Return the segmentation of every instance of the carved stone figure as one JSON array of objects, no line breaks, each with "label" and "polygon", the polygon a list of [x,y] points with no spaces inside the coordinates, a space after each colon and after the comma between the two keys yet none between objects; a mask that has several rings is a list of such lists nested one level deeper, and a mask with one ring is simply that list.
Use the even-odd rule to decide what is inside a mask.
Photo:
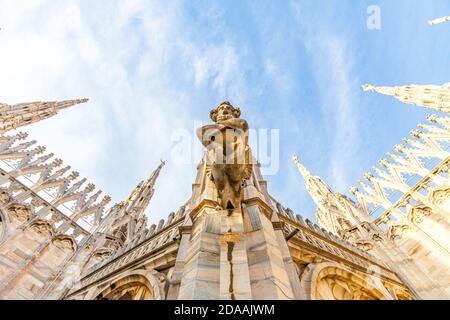
[{"label": "carved stone figure", "polygon": [[215,123],[214,125],[207,125],[199,128],[197,134],[203,145],[207,148],[206,157],[206,166],[207,174],[214,183],[217,189],[219,196],[219,204],[222,209],[234,209],[240,207],[243,181],[251,178],[252,168],[250,149],[248,143],[248,125],[246,121],[239,118],[241,113],[239,108],[234,108],[229,102],[224,102],[215,109],[211,111],[210,116]]}]

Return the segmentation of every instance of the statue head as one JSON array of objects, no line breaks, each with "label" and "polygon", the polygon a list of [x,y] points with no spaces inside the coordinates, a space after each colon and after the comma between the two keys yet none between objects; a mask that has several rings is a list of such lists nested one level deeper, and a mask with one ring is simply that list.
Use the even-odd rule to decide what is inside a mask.
[{"label": "statue head", "polygon": [[235,118],[239,118],[241,114],[241,112],[239,108],[237,108],[233,107],[228,101],[221,103],[218,107],[210,112],[210,117],[215,123]]}]

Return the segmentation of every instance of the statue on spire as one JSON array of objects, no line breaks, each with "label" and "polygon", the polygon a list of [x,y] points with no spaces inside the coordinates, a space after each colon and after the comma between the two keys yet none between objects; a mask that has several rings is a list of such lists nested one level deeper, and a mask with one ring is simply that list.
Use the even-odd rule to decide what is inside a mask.
[{"label": "statue on spire", "polygon": [[242,183],[251,177],[252,171],[250,148],[248,144],[248,123],[244,119],[240,119],[241,112],[239,108],[235,108],[228,102],[223,102],[216,108],[210,112],[210,117],[216,124],[204,126],[198,129],[197,134],[203,145],[207,148],[206,157],[206,166],[207,174],[214,183],[217,189],[219,196],[219,204],[222,209],[235,209],[240,207],[242,195]]},{"label": "statue on spire", "polygon": [[380,93],[385,95],[389,95],[394,97],[400,101],[405,103],[436,110],[447,113],[450,113],[450,83],[447,83],[441,86],[433,85],[414,85],[416,84],[398,87],[378,87],[367,84],[363,84],[363,90]]},{"label": "statue on spire", "polygon": [[40,102],[22,103],[14,105],[11,105],[0,103],[0,135],[8,131],[40,121],[52,117],[62,110],[81,103],[86,103],[89,99],[79,99],[77,100],[58,101],[46,102]]}]

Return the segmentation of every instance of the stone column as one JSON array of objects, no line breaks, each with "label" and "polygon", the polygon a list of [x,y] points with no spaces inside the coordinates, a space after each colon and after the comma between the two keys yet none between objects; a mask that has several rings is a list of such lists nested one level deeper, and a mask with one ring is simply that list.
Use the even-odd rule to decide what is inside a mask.
[{"label": "stone column", "polygon": [[220,257],[221,253],[220,242],[220,218],[215,209],[209,207],[205,207],[194,217],[191,216],[193,221],[192,232],[185,255],[183,273],[179,291],[178,299],[183,300],[220,300]]},{"label": "stone column", "polygon": [[244,232],[242,209],[235,209],[233,210],[224,210],[218,211],[220,218],[220,229],[221,233],[220,242],[221,247],[220,262],[220,289],[221,299],[228,300],[248,300],[252,299],[246,244],[246,236]]},{"label": "stone column", "polygon": [[185,262],[192,230],[192,227],[185,226],[181,227],[179,231],[181,235],[177,258],[172,275],[170,281],[170,285],[167,296],[167,300],[175,300],[178,298]]},{"label": "stone column", "polygon": [[247,205],[248,218],[246,237],[246,245],[252,293],[252,298],[256,300],[283,300],[296,298],[293,291],[289,275],[284,262],[283,254],[278,241],[278,238],[269,217],[265,215],[270,213],[266,209],[264,210],[257,204]]}]

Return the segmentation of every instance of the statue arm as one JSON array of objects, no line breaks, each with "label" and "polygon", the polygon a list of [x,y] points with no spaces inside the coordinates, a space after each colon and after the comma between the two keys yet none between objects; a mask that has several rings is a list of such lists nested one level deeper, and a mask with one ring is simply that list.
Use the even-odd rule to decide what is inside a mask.
[{"label": "statue arm", "polygon": [[231,128],[236,129],[244,130],[245,132],[248,131],[248,124],[245,120],[237,118],[234,118],[230,119],[218,122],[219,125],[223,125],[222,126]]}]

